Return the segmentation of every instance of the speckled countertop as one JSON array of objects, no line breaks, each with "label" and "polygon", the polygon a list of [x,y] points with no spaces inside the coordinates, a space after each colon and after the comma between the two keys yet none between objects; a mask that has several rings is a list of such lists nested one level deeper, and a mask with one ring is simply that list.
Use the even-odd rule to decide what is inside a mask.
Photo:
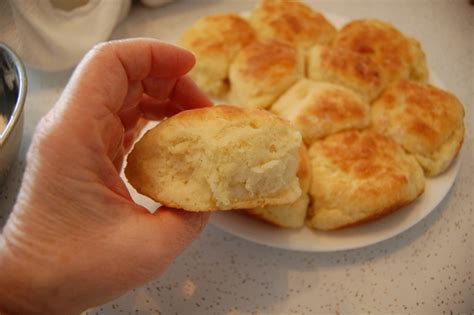
[{"label": "speckled countertop", "polygon": [[[319,10],[351,18],[376,17],[392,22],[403,31],[419,38],[427,54],[430,68],[436,72],[447,88],[456,94],[465,105],[467,127],[461,169],[455,184],[441,204],[425,219],[409,230],[389,240],[361,249],[330,253],[303,253],[275,249],[251,243],[225,233],[210,225],[204,231],[201,237],[183,253],[160,279],[132,291],[111,303],[89,310],[86,314],[345,314],[474,314],[473,210],[474,170],[473,142],[474,70],[474,6],[470,6],[468,0],[424,0],[404,1],[320,0],[312,3]],[[255,1],[181,0],[162,8],[151,10],[140,6],[134,7],[128,19],[118,27],[113,37],[151,36],[165,40],[172,40],[169,30],[182,31],[184,26],[201,16],[216,12],[249,10]],[[38,121],[54,103],[70,76],[70,72],[48,74],[30,70],[25,132],[19,159],[0,193],[0,224],[5,221],[14,201],[24,167],[25,155],[34,129]]]}]

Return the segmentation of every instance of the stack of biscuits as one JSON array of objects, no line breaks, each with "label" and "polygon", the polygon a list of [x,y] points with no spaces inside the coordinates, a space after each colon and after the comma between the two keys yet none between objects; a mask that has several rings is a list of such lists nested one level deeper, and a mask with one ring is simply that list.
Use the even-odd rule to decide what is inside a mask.
[{"label": "stack of biscuits", "polygon": [[[373,19],[354,20],[337,30],[326,17],[304,3],[293,0],[263,0],[245,17],[233,13],[208,16],[197,21],[182,34],[178,44],[194,52],[198,61],[190,76],[210,97],[238,107],[267,110],[290,122],[301,135],[301,140],[294,136],[285,136],[286,141],[294,141],[293,152],[298,152],[297,175],[300,191],[289,203],[265,206],[262,202],[256,206],[243,203],[246,213],[280,227],[299,228],[305,225],[320,230],[333,230],[355,225],[379,218],[412,202],[422,194],[425,188],[425,178],[439,175],[447,169],[461,148],[464,132],[464,107],[454,95],[427,83],[429,75],[425,55],[418,41],[402,33],[391,24]],[[270,128],[266,131],[270,134],[279,132]],[[207,192],[202,192],[199,196],[205,197]]]}]

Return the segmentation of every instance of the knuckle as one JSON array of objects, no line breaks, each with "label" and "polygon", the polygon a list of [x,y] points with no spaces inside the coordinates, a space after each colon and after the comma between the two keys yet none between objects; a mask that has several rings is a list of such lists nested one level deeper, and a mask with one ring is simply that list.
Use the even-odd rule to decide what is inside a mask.
[{"label": "knuckle", "polygon": [[87,54],[89,58],[91,58],[110,54],[110,53],[115,51],[116,43],[118,41],[106,41],[108,42],[103,42],[95,44],[90,50]]}]

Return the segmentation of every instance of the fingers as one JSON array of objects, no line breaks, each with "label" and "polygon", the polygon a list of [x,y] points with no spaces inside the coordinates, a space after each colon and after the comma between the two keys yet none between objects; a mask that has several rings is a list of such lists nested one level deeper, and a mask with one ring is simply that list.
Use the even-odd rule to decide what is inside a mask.
[{"label": "fingers", "polygon": [[123,144],[117,150],[113,159],[113,164],[117,171],[121,170],[125,155],[128,153],[136,139],[140,133],[143,128],[148,122],[147,120],[140,118],[136,123],[131,129],[125,131],[123,139]]},{"label": "fingers", "polygon": [[157,277],[164,272],[171,263],[192,241],[196,239],[208,220],[208,213],[195,213],[174,209],[160,208],[153,215],[139,206],[133,206],[137,209],[132,215],[122,218],[118,226],[114,226],[113,233],[108,235],[108,241],[118,245],[113,253],[125,268],[118,270],[120,274],[115,275],[115,281],[126,283],[132,287],[140,285]]},{"label": "fingers", "polygon": [[123,105],[120,111],[125,111],[129,109],[137,106],[141,100],[144,90],[142,83],[142,81],[133,81],[128,83],[128,90],[124,100]]},{"label": "fingers", "polygon": [[136,107],[138,94],[141,90],[142,85],[136,86],[129,93],[126,98],[133,102],[134,106],[123,109],[118,113],[124,127],[126,133],[135,126],[141,117],[150,120],[158,120],[175,115],[181,111],[187,109],[212,106],[212,102],[199,89],[189,77],[185,76],[175,80],[166,80],[159,78],[148,78],[143,81],[143,88],[147,94],[142,94]]},{"label": "fingers", "polygon": [[169,44],[153,39],[146,39],[133,39],[116,41],[106,45],[112,45],[113,49],[123,66],[127,74],[128,80],[142,80],[149,76],[159,78],[174,78],[179,77],[187,73],[195,65],[195,59],[193,54],[186,50],[173,45]]},{"label": "fingers", "polygon": [[126,153],[129,151],[135,141],[135,140],[139,135],[144,127],[147,125],[148,121],[142,118],[141,117],[133,129],[126,131],[125,134],[123,144]]},{"label": "fingers", "polygon": [[181,231],[185,234],[191,239],[193,239],[199,235],[199,234],[204,228],[208,221],[209,217],[209,212],[192,212],[179,209],[168,208],[163,206],[156,210],[156,211],[153,215],[160,224],[167,227],[170,231],[174,231],[176,232],[171,234],[177,234],[176,231]]},{"label": "fingers", "polygon": [[[212,102],[207,97],[187,75],[176,80],[149,77],[143,80],[143,89],[141,89],[142,85],[134,86],[127,95],[126,99],[133,103],[133,106],[121,110],[119,114],[124,124],[125,130],[132,128],[140,116],[140,111],[145,118],[152,120],[159,120],[165,117],[169,117],[183,110],[188,109],[212,106]],[[143,90],[146,94],[141,93]]]},{"label": "fingers", "polygon": [[178,254],[195,239],[196,239],[205,226],[209,217],[209,213],[200,213],[162,207],[157,210],[153,215],[145,214],[146,218],[143,228],[144,233],[149,233],[154,236],[154,247],[156,251],[161,253],[161,256],[172,259]]},{"label": "fingers", "polygon": [[[183,75],[191,69],[195,61],[194,57],[190,52],[172,45],[149,39],[136,39],[111,42],[98,46],[88,53],[75,72],[64,94],[63,101],[75,109],[71,111],[75,119],[85,119],[96,118],[100,123],[107,115],[120,113],[125,129],[129,128],[128,123],[132,126],[138,119],[136,110],[131,110],[141,103],[144,92],[153,97],[156,101],[145,100],[141,110],[147,118],[161,118],[170,116],[183,109],[203,107],[212,105],[208,98],[199,89],[189,77]],[[126,115],[130,119],[123,119]]]},{"label": "fingers", "polygon": [[144,82],[143,86],[146,94],[143,98],[139,106],[145,118],[152,120],[157,120],[169,117],[183,110],[188,109],[212,106],[212,102],[207,97],[188,76],[184,76],[173,82],[171,80],[165,81],[159,78],[147,78]]},{"label": "fingers", "polygon": [[148,78],[143,81],[144,90],[146,94],[160,101],[171,100],[180,105],[181,107],[186,109],[212,106],[212,102],[207,97],[188,76],[184,76],[176,80],[172,80],[160,78]]},{"label": "fingers", "polygon": [[144,95],[139,105],[140,110],[144,118],[150,120],[160,120],[166,117],[170,117],[178,113],[183,110],[179,105],[174,102],[170,100],[164,101],[158,101],[157,99]]},{"label": "fingers", "polygon": [[146,80],[144,84],[146,94],[142,98],[139,107],[145,118],[151,120],[158,120],[172,116],[183,110],[188,109],[212,106],[212,102],[207,97],[188,76],[184,76],[175,81],[175,84],[172,86],[168,84],[166,88],[168,96],[166,99],[162,89],[160,92],[157,88],[159,85],[163,84],[162,79]]},{"label": "fingers", "polygon": [[177,81],[172,94],[170,97],[171,100],[177,103],[183,108],[188,109],[195,108],[208,107],[214,105],[201,90],[197,86],[192,80],[189,76],[184,76],[177,80]]},{"label": "fingers", "polygon": [[139,107],[137,106],[136,106],[129,109],[125,110],[119,112],[119,116],[124,128],[125,132],[135,127],[141,117],[142,113]]},{"label": "fingers", "polygon": [[[195,58],[191,53],[181,48],[152,39],[135,39],[129,40],[113,41],[96,47],[88,53],[75,72],[67,88],[68,99],[73,101],[71,105],[78,108],[87,107],[93,107],[92,111],[86,112],[100,118],[109,112],[116,113],[124,106],[138,100],[140,86],[136,83],[148,78],[161,78],[166,91],[166,79],[171,81],[171,85],[180,77],[187,73],[194,66]],[[155,87],[156,91],[160,89]]]},{"label": "fingers", "polygon": [[177,79],[173,80],[168,78],[158,78],[150,77],[143,80],[143,88],[145,93],[150,96],[160,101],[164,101],[170,98],[172,94],[176,84]]}]

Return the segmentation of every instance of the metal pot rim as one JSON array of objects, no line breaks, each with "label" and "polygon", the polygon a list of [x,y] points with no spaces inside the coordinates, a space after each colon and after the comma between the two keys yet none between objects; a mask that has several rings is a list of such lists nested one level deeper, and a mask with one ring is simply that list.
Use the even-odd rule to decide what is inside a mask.
[{"label": "metal pot rim", "polygon": [[27,78],[25,69],[23,64],[20,59],[12,49],[5,44],[0,42],[0,50],[6,53],[12,60],[16,71],[18,76],[19,92],[18,97],[16,102],[12,113],[8,120],[7,124],[2,132],[0,129],[0,147],[2,147],[3,143],[7,140],[9,136],[13,131],[23,111],[26,97],[27,87]]}]

